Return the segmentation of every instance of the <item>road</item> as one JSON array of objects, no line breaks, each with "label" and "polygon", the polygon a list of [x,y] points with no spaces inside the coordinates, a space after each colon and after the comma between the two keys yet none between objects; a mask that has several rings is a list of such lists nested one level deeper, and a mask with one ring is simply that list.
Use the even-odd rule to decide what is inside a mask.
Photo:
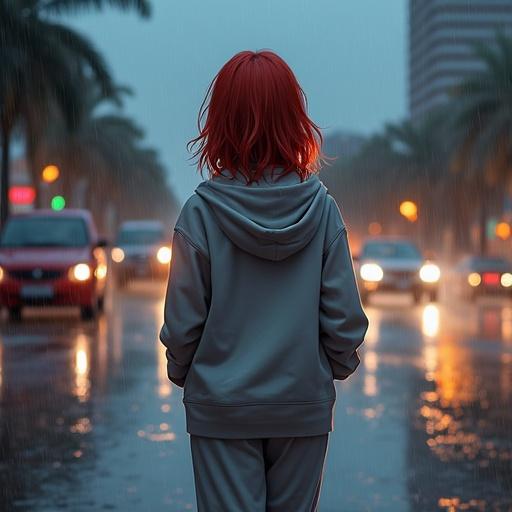
[{"label": "road", "polygon": [[[164,352],[156,337],[162,318],[164,285],[136,284],[121,294],[110,295],[105,316],[94,322],[81,323],[73,311],[31,312],[21,324],[1,323],[0,347],[0,510],[5,511],[181,511],[195,510],[192,467],[182,404],[182,391],[167,381]],[[413,306],[407,297],[378,297],[367,309],[371,323],[358,372],[347,381],[337,383],[335,429],[330,438],[319,512],[361,511],[512,510],[512,301],[486,299],[476,305],[443,299],[439,306],[428,304]]]}]

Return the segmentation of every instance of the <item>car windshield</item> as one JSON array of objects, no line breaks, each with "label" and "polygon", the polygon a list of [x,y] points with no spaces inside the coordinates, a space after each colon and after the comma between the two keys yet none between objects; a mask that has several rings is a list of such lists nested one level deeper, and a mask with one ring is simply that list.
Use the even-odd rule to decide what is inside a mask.
[{"label": "car windshield", "polygon": [[145,245],[156,244],[162,241],[164,237],[162,230],[156,229],[140,229],[134,230],[122,230],[119,234],[117,242],[118,245]]},{"label": "car windshield", "polygon": [[500,271],[509,270],[512,268],[512,264],[506,260],[501,258],[473,258],[470,263],[469,267],[477,271],[487,270],[491,270]]},{"label": "car windshield", "polygon": [[399,242],[369,242],[363,247],[362,258],[368,258],[383,259],[387,258],[396,259],[420,259],[421,255],[417,247],[413,243]]},{"label": "car windshield", "polygon": [[21,247],[82,247],[88,245],[88,236],[84,220],[79,218],[37,217],[21,217],[17,218],[11,218],[7,223],[1,237],[0,246],[14,248]]}]

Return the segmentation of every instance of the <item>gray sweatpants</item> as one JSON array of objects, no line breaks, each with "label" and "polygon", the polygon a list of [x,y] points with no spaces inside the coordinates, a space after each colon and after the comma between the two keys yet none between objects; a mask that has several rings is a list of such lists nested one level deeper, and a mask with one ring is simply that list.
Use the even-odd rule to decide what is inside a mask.
[{"label": "gray sweatpants", "polygon": [[322,481],[324,464],[327,452],[329,433],[317,436],[255,439],[219,439],[190,435],[192,457],[198,512],[313,512],[317,510]]}]

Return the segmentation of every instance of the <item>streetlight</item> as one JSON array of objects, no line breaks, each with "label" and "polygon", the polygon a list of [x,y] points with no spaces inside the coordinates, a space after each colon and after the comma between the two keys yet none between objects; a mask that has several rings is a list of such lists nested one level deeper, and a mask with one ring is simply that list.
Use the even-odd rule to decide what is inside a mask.
[{"label": "streetlight", "polygon": [[43,169],[42,174],[42,179],[44,183],[53,183],[59,178],[60,172],[59,168],[55,165],[48,165]]},{"label": "streetlight", "polygon": [[415,222],[418,217],[418,209],[416,204],[413,201],[408,200],[401,202],[399,209],[401,215],[411,222]]},{"label": "streetlight", "polygon": [[510,237],[511,233],[511,227],[509,223],[505,222],[501,222],[497,224],[495,228],[495,232],[496,236],[502,240],[506,240]]}]

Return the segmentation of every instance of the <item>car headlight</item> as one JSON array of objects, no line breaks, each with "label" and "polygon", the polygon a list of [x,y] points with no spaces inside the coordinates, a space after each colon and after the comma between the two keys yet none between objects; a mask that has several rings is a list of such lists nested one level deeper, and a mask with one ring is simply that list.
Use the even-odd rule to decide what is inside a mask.
[{"label": "car headlight", "polygon": [[99,280],[102,280],[106,278],[107,274],[107,265],[104,263],[99,263],[94,272],[95,277]]},{"label": "car headlight", "polygon": [[481,281],[481,277],[479,273],[473,272],[474,273],[470,273],[467,278],[468,284],[473,287],[476,287],[480,285]]},{"label": "car headlight", "polygon": [[69,272],[69,276],[70,280],[75,281],[83,282],[89,280],[92,274],[91,269],[89,265],[85,263],[79,263],[70,268]]},{"label": "car headlight", "polygon": [[111,252],[111,256],[112,260],[116,263],[120,263],[124,260],[125,256],[125,255],[124,251],[120,248],[118,247],[114,247]]},{"label": "car headlight", "polygon": [[0,267],[0,282],[2,282],[4,278],[4,271],[2,267]]},{"label": "car headlight", "polygon": [[159,249],[156,256],[158,261],[162,264],[168,264],[171,260],[172,256],[172,252],[171,248],[166,246],[163,246],[159,248]]},{"label": "car headlight", "polygon": [[[502,286],[507,288],[512,286],[512,274],[510,273],[503,273],[501,277],[501,284]],[[1,277],[0,279],[1,281]]]},{"label": "car headlight", "polygon": [[432,263],[425,263],[421,268],[419,274],[421,280],[426,283],[434,283],[439,281],[441,275],[440,268],[436,265]]},{"label": "car headlight", "polygon": [[361,266],[360,271],[360,275],[363,280],[371,282],[378,282],[382,280],[384,274],[382,268],[378,264],[372,263],[366,263]]}]

